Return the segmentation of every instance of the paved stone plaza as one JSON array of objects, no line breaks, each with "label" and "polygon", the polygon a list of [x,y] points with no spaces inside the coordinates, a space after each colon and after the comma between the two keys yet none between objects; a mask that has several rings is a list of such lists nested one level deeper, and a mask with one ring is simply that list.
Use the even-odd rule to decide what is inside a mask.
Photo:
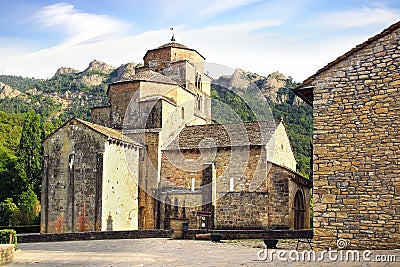
[{"label": "paved stone plaza", "polygon": [[[7,266],[277,266],[281,267],[288,266],[400,266],[400,250],[388,251],[373,251],[373,255],[384,254],[396,255],[397,262],[391,263],[357,262],[353,263],[327,262],[283,262],[276,259],[272,262],[258,260],[257,254],[262,248],[262,241],[224,241],[220,243],[213,243],[209,241],[154,239],[124,239],[120,240],[67,241],[63,242],[33,243],[19,243],[19,250],[15,255],[13,263]],[[287,249],[295,249],[296,243],[279,243],[277,247]]]}]

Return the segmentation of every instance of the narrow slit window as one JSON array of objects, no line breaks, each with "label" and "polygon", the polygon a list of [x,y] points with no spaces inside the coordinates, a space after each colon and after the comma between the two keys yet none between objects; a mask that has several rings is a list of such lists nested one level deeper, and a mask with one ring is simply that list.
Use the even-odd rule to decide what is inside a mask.
[{"label": "narrow slit window", "polygon": [[230,180],[230,185],[229,190],[230,192],[234,192],[234,177],[231,177]]}]

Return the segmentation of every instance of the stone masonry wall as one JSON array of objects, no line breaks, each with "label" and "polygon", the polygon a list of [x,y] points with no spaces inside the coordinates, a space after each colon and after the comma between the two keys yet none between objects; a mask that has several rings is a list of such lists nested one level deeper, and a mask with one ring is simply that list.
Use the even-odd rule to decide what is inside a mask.
[{"label": "stone masonry wall", "polygon": [[108,97],[111,107],[111,126],[114,128],[121,128],[124,122],[124,118],[128,108],[129,104],[133,97],[137,97],[134,99],[139,99],[139,93],[137,93],[138,88],[139,90],[140,83],[139,81],[135,81],[131,82],[124,82],[112,84],[109,86]]},{"label": "stone masonry wall", "polygon": [[111,125],[111,107],[109,106],[103,106],[105,107],[101,107],[91,108],[91,122],[95,124],[98,124],[103,126],[110,127]]},{"label": "stone masonry wall", "polygon": [[[203,162],[215,162],[215,172],[212,185],[213,199],[213,204],[215,208],[214,223],[217,228],[266,228],[273,225],[283,225],[293,228],[294,216],[294,197],[297,190],[301,190],[305,196],[305,228],[309,228],[310,205],[309,207],[311,182],[304,181],[305,185],[298,182],[306,180],[289,169],[272,163],[266,164],[265,148],[258,146],[252,146],[249,151],[241,148],[224,149],[220,148],[215,151],[201,151],[199,149],[181,150],[182,156],[176,151],[164,151],[162,157],[162,183],[161,187],[164,192],[173,189],[179,189],[183,192],[190,190],[192,177],[195,179],[195,192],[205,190],[201,186]],[[186,194],[181,193],[178,200],[181,205]],[[193,223],[196,218],[190,218],[191,214],[187,211],[186,216]],[[234,183],[233,191],[230,191],[231,177]],[[187,192],[186,197],[193,193]],[[202,204],[200,199],[197,205]],[[187,167],[183,162],[189,163]],[[247,161],[247,165],[242,164]]]},{"label": "stone masonry wall", "polygon": [[288,224],[290,228],[294,229],[294,218],[295,214],[294,207],[294,201],[296,193],[300,190],[304,197],[305,210],[304,213],[304,229],[310,229],[310,212],[311,212],[310,208],[311,188],[307,186],[297,183],[294,179],[290,179],[289,182],[289,220]]},{"label": "stone masonry wall", "polygon": [[271,165],[268,174],[268,188],[270,203],[267,213],[269,214],[268,220],[270,225],[283,225],[291,227],[293,225],[290,225],[289,211],[292,207],[289,207],[289,178],[288,173],[285,169],[280,167],[276,165]]},{"label": "stone masonry wall", "polygon": [[158,175],[158,160],[159,138],[159,132],[148,130],[146,132],[130,133],[126,135],[145,144],[145,150],[141,151],[139,167],[140,172],[138,200],[139,212],[139,229],[156,229],[158,225],[157,222],[157,201]]},{"label": "stone masonry wall", "polygon": [[196,178],[196,187],[200,186],[202,171],[205,163],[216,162],[217,192],[225,192],[229,191],[231,177],[234,177],[235,191],[266,191],[265,183],[266,173],[266,157],[264,148],[254,146],[250,148],[236,148],[230,149],[220,148],[216,150],[202,151],[202,154],[199,149],[187,150],[181,150],[182,156],[180,152],[168,151],[164,151],[162,157],[162,167],[161,171],[163,180],[175,186],[190,188],[191,184],[191,178]]},{"label": "stone masonry wall", "polygon": [[279,165],[284,166],[293,170],[296,170],[296,161],[292,147],[284,125],[283,121],[279,123],[276,129],[274,136],[270,141],[268,145],[270,146],[274,146],[272,153],[272,157],[271,161]]},{"label": "stone masonry wall", "polygon": [[350,248],[371,249],[400,248],[400,135],[399,131],[400,127],[400,29],[393,32],[371,43],[361,50],[341,61],[315,78],[314,84],[314,167],[314,243],[317,248],[325,248],[335,245],[337,237],[347,239]]},{"label": "stone masonry wall", "polygon": [[74,121],[70,121],[68,125],[66,125],[55,133],[43,143],[44,151],[44,167],[42,183],[42,205],[41,228],[42,233],[86,231],[96,231],[99,223],[100,217],[96,210],[98,203],[96,199],[101,198],[98,186],[99,174],[97,161],[98,157],[104,150],[105,137],[90,129]]},{"label": "stone masonry wall", "polygon": [[265,192],[228,192],[217,200],[217,205],[215,211],[217,215],[215,220],[216,222],[216,228],[226,229],[245,228],[253,229],[257,228],[262,229],[268,227],[268,208],[270,204],[268,200],[268,194]]}]

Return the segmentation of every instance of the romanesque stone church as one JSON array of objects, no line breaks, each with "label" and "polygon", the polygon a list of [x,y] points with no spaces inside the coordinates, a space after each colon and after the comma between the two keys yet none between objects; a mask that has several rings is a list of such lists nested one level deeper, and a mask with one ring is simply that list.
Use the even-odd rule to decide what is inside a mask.
[{"label": "romanesque stone church", "polygon": [[[144,57],[144,66],[135,69],[135,74],[128,79],[110,84],[107,91],[108,105],[91,109],[91,123],[75,118],[71,119],[43,141],[44,152],[43,161],[41,233],[154,229],[168,229],[172,219],[187,219],[190,228],[208,227],[220,229],[264,229],[276,225],[294,228],[309,228],[311,181],[296,173],[296,162],[283,122],[267,121],[263,122],[220,124],[212,123],[212,110],[210,93],[211,79],[204,71],[204,57],[197,51],[173,41],[154,49],[148,50]],[[198,216],[207,214],[207,221],[202,223],[204,216]]]}]

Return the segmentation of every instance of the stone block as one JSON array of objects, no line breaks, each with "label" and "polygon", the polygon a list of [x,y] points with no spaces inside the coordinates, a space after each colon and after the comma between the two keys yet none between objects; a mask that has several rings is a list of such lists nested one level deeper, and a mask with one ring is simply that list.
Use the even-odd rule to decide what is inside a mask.
[{"label": "stone block", "polygon": [[333,195],[329,194],[327,195],[323,195],[322,198],[321,202],[324,203],[335,203],[336,201],[336,195]]}]

